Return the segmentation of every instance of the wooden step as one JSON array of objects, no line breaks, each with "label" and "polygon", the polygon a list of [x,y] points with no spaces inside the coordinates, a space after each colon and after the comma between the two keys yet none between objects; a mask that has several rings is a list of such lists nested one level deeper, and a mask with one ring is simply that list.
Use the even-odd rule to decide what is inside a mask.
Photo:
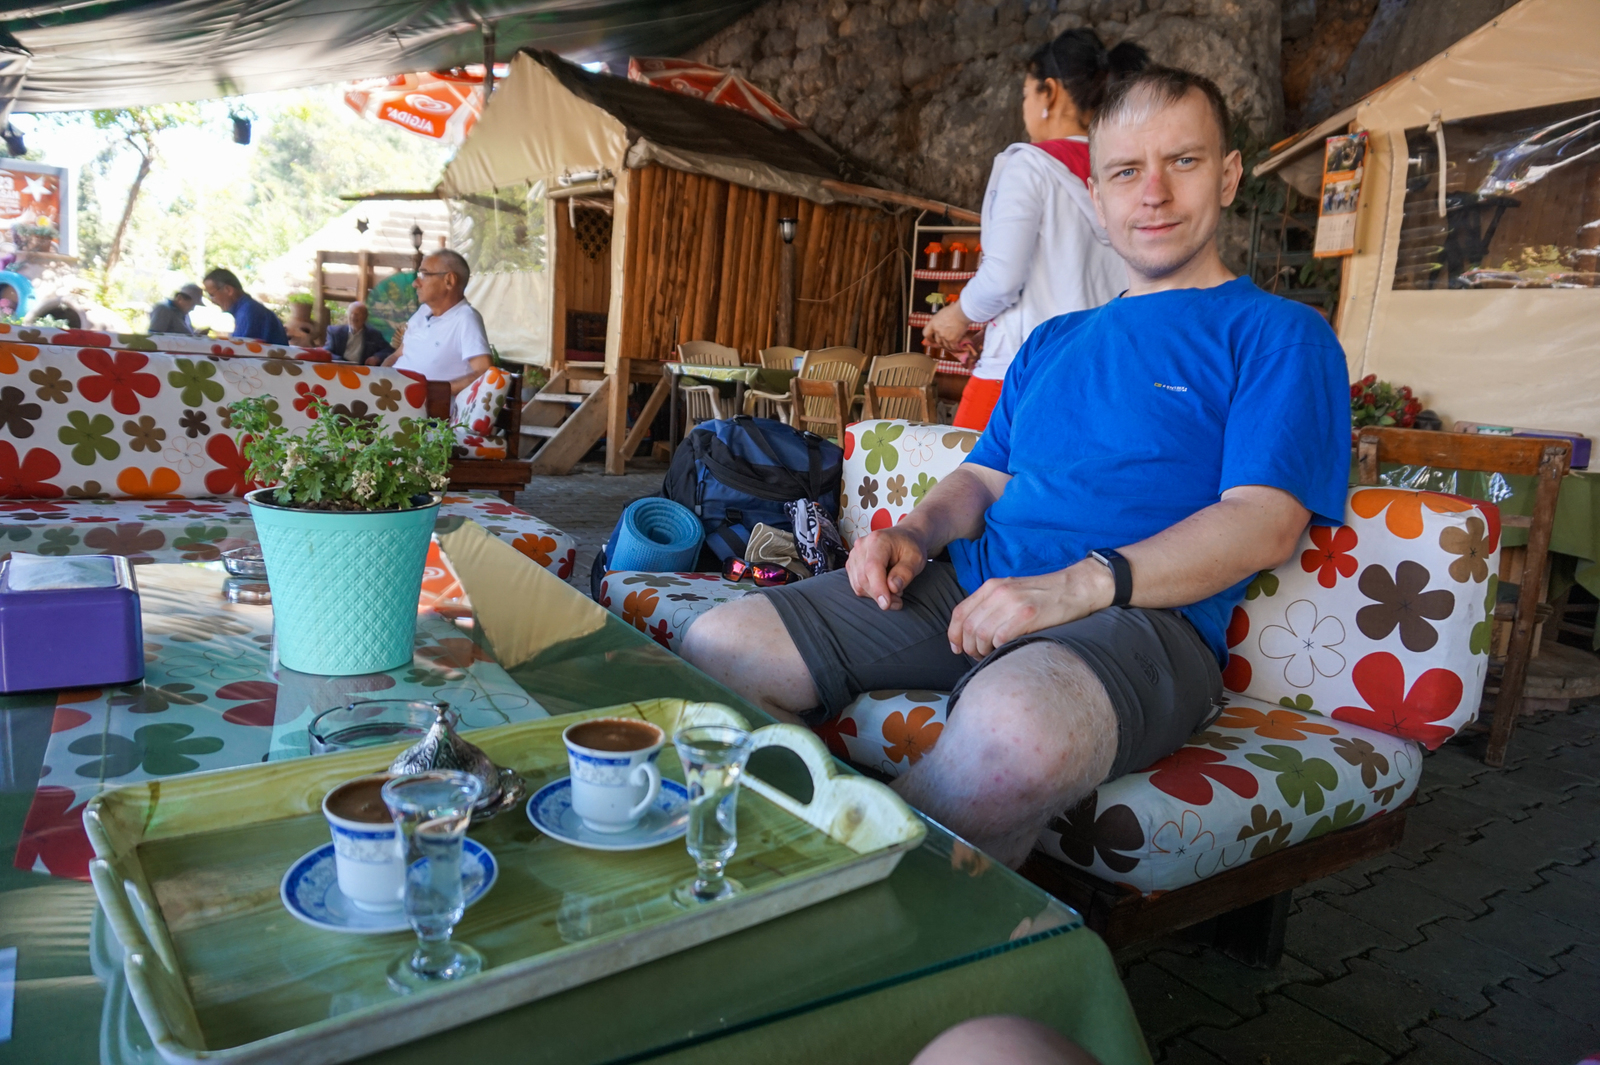
[{"label": "wooden step", "polygon": [[587,397],[587,393],[551,392],[540,392],[533,396],[533,400],[550,403],[562,403],[576,406],[581,404]]},{"label": "wooden step", "polygon": [[560,431],[561,426],[545,426],[522,424],[521,429],[521,435],[539,437],[547,439],[555,437]]}]

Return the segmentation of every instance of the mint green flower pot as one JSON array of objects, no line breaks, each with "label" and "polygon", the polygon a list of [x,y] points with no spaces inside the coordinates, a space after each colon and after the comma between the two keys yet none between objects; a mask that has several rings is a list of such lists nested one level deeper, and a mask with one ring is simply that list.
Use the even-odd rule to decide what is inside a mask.
[{"label": "mint green flower pot", "polygon": [[429,505],[398,511],[360,512],[315,511],[272,505],[272,489],[259,489],[247,495],[267,571],[272,596],[278,661],[288,668],[309,674],[356,675],[393,669],[411,662],[419,598],[428,549],[440,502],[436,494]]}]

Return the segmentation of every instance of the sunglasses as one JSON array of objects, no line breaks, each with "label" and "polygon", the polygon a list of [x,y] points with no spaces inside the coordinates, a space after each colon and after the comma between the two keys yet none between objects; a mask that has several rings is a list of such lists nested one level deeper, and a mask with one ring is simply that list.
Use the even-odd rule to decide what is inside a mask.
[{"label": "sunglasses", "polygon": [[777,565],[751,564],[737,557],[731,557],[724,562],[722,574],[723,579],[731,583],[737,583],[749,576],[758,587],[771,587],[784,585],[795,578],[787,568]]}]

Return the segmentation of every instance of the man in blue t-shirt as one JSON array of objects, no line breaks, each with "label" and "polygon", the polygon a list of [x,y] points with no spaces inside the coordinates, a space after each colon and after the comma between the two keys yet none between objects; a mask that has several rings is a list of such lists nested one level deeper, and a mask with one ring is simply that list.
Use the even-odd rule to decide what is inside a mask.
[{"label": "man in blue t-shirt", "polygon": [[862,692],[885,688],[951,689],[950,716],[935,748],[895,782],[905,799],[1008,864],[1020,864],[1046,822],[1106,780],[1143,768],[1179,747],[1219,706],[1226,620],[1252,574],[1286,561],[1310,520],[1338,524],[1345,508],[1350,426],[1345,362],[1337,339],[1319,314],[1232,276],[1217,254],[1215,230],[1241,179],[1241,156],[1226,148],[1227,109],[1214,84],[1186,72],[1152,68],[1115,87],[1091,122],[1092,194],[1113,246],[1129,264],[1125,295],[1101,307],[1052,319],[1034,330],[1012,363],[990,425],[966,463],[942,480],[902,523],[858,540],[845,573],[833,573],[731,602],[701,617],[685,636],[683,656],[774,713],[820,723]]},{"label": "man in blue t-shirt", "polygon": [[256,339],[272,344],[286,345],[288,341],[287,333],[280,319],[270,310],[244,292],[239,278],[230,270],[217,268],[206,274],[202,282],[208,297],[223,311],[233,316],[234,322],[231,337]]}]

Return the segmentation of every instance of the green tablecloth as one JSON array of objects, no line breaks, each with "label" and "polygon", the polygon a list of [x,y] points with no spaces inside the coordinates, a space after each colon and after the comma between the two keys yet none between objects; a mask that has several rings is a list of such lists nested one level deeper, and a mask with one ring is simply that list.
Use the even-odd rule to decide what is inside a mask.
[{"label": "green tablecloth", "polygon": [[787,393],[790,381],[798,374],[795,370],[771,369],[755,365],[745,365],[734,367],[700,366],[670,362],[662,364],[667,372],[679,378],[690,378],[697,382],[726,384],[737,383],[764,391],[779,393]]}]

